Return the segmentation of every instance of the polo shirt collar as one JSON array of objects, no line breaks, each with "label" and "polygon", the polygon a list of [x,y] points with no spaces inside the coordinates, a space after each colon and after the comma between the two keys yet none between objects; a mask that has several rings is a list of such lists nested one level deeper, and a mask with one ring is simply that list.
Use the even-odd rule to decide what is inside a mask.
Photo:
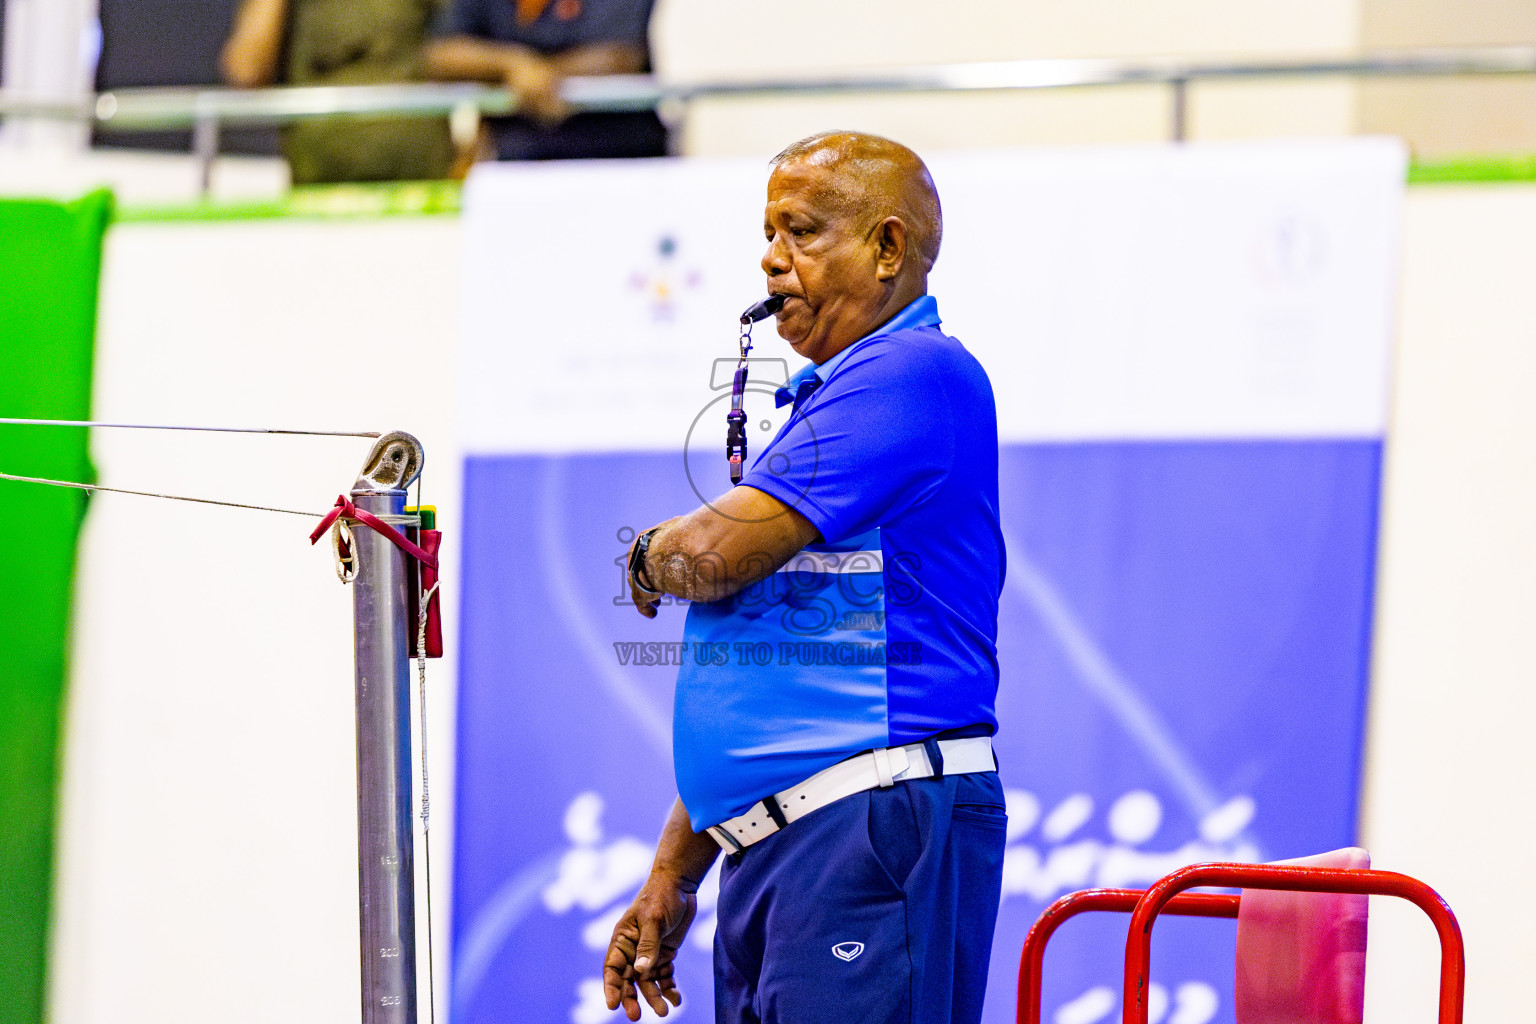
[{"label": "polo shirt collar", "polygon": [[797,392],[800,385],[815,376],[824,384],[844,359],[865,341],[871,338],[916,328],[935,326],[941,323],[935,298],[930,295],[924,295],[912,301],[888,321],[864,337],[849,345],[830,359],[821,364],[808,364],[790,378],[782,390],[792,397]]}]

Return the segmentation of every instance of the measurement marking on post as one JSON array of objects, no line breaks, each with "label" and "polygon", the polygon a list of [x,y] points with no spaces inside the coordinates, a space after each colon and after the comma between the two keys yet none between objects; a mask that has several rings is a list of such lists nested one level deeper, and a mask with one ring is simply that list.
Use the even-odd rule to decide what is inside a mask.
[{"label": "measurement marking on post", "polygon": [[382,958],[396,958],[401,955],[401,951],[399,947],[388,947],[379,949],[379,956]]}]

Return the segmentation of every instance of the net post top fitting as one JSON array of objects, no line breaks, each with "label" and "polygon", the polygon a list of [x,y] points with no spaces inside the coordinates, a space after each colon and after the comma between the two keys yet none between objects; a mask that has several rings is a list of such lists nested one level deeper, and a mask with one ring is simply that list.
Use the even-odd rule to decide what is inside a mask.
[{"label": "net post top fitting", "polygon": [[404,431],[391,431],[380,437],[374,444],[352,489],[353,494],[372,492],[405,491],[420,474],[424,460],[424,451],[418,439]]}]

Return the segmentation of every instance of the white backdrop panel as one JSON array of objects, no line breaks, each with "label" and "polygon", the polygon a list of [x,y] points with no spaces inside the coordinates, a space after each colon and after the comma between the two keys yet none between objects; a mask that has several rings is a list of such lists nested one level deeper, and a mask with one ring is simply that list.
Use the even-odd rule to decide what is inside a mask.
[{"label": "white backdrop panel", "polygon": [[[1333,142],[941,154],[930,162],[946,211],[946,240],[930,286],[948,326],[983,361],[1001,395],[999,431],[1005,441],[1130,438],[1378,436],[1384,426],[1397,230],[1406,155],[1394,140],[1367,139]],[[490,452],[676,448],[709,394],[710,361],[734,355],[734,315],[762,292],[760,217],[768,168],[757,161],[656,161],[642,165],[480,165],[466,190],[465,334],[477,347],[461,375],[461,427],[470,450]],[[795,357],[763,329],[757,355]]]}]

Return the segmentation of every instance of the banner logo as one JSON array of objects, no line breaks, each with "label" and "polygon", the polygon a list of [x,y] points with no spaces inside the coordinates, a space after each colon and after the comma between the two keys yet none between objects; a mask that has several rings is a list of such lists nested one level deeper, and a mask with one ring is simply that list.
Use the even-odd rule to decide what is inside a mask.
[{"label": "banner logo", "polygon": [[645,271],[636,271],[631,274],[629,282],[630,288],[641,292],[648,301],[652,318],[655,322],[670,322],[675,318],[677,298],[684,291],[698,288],[702,282],[702,273],[696,268],[682,268],[675,261],[678,245],[675,236],[668,234],[660,237],[655,243],[652,267]]}]

